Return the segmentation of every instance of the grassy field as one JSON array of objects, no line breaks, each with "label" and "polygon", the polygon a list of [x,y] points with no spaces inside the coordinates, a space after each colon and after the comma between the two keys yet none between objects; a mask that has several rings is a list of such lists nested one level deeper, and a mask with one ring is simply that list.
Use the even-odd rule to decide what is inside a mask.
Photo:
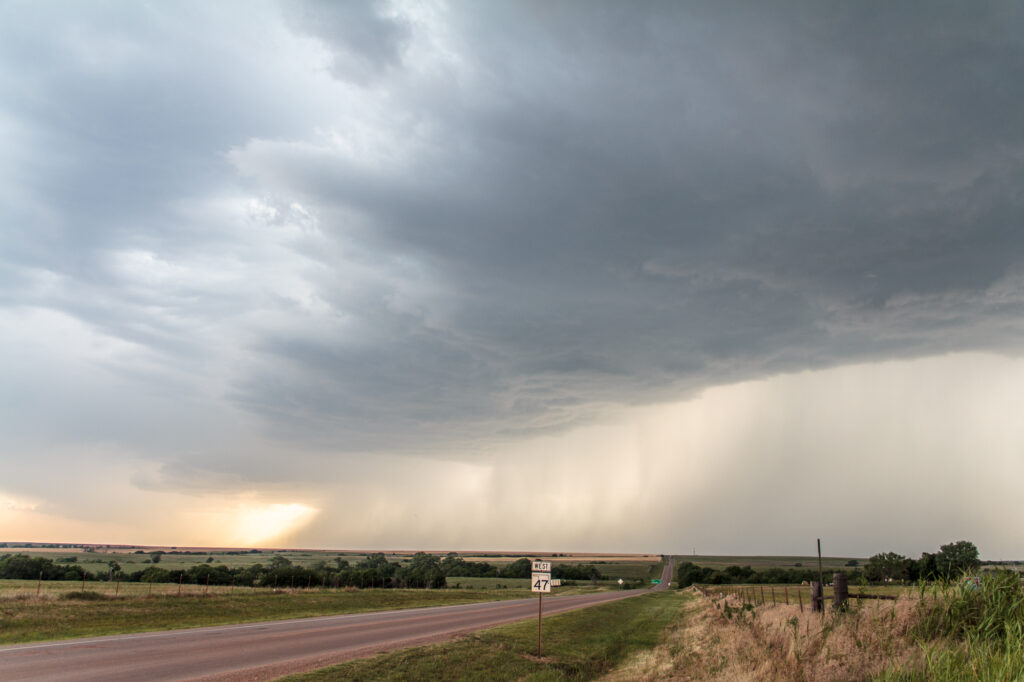
[{"label": "grassy field", "polygon": [[[163,554],[157,565],[164,570],[188,569],[193,566],[208,563],[236,568],[258,564],[268,565],[274,556],[282,556],[296,565],[309,567],[321,562],[333,563],[337,557],[353,564],[366,558],[366,554],[350,554],[335,552],[289,551],[267,551],[240,553],[236,552],[211,551],[195,554]],[[116,561],[124,573],[140,571],[152,565],[153,554],[148,551],[141,553],[130,551],[101,551],[55,550],[32,548],[9,547],[0,549],[0,555],[18,553],[48,558],[61,565],[79,566],[90,572],[109,572],[109,562]],[[386,555],[389,561],[409,560],[407,556]],[[75,559],[70,564],[67,559]]]},{"label": "grassy field", "polygon": [[525,590],[292,590],[237,590],[233,593],[213,589],[205,596],[193,586],[180,597],[176,597],[177,585],[155,585],[153,597],[135,591],[132,596],[113,596],[110,592],[100,593],[89,591],[79,593],[81,583],[64,583],[64,593],[57,590],[47,591],[42,598],[35,598],[35,584],[15,595],[0,598],[0,643],[5,644],[22,642],[193,627],[406,608],[447,605],[517,598],[529,595]]},{"label": "grassy field", "polygon": [[311,673],[284,678],[290,682],[320,682],[330,680],[590,680],[609,672],[639,650],[648,649],[658,644],[666,627],[680,617],[682,604],[693,597],[680,592],[666,591],[592,607],[544,619],[543,635],[544,645],[543,658],[537,658],[537,623],[531,620],[477,633],[446,643],[410,649],[349,662]]},{"label": "grassy field", "polygon": [[[275,588],[263,588],[186,584],[180,586],[176,583],[157,583],[86,581],[84,590],[112,597],[178,596],[179,592],[184,596],[227,595],[249,593],[272,593]],[[43,598],[58,598],[67,593],[83,589],[82,581],[0,580],[0,601],[36,598],[37,594]],[[447,590],[476,591],[489,591],[491,599],[502,599],[526,597],[531,595],[529,579],[453,577],[448,579]],[[555,594],[580,594],[621,589],[615,580],[593,582],[584,581],[577,584],[553,588]],[[300,585],[293,591],[305,593],[305,585]],[[314,585],[309,592],[320,592],[321,588]]]},{"label": "grassy field", "polygon": [[530,587],[530,580],[527,578],[499,578],[477,577],[451,577],[447,579],[448,589],[500,589],[521,590],[529,593]]},{"label": "grassy field", "polygon": [[1024,680],[1024,586],[1018,573],[1004,572],[984,574],[979,584],[969,581],[936,582],[914,586],[852,587],[850,591],[899,595],[898,600],[853,600],[845,610],[814,613],[807,606],[807,588],[802,588],[804,610],[796,602],[760,601],[761,586],[716,586],[687,606],[686,628],[670,629],[663,644],[650,653],[644,667],[634,669],[621,680],[699,679],[820,680],[883,680],[887,682],[924,682],[928,680]]},{"label": "grassy field", "polygon": [[[200,564],[224,565],[233,569],[259,564],[268,565],[275,555],[284,557],[297,566],[311,567],[321,562],[333,564],[338,558],[353,565],[366,558],[366,552],[295,550],[226,550],[166,549],[156,565],[165,570],[185,570]],[[80,549],[24,547],[8,543],[9,547],[0,547],[0,555],[18,553],[48,558],[61,565],[79,566],[92,573],[105,573],[110,571],[109,562],[116,561],[124,574],[141,571],[152,565],[153,550],[134,550],[127,548],[85,550]],[[500,567],[523,557],[550,560],[554,563],[593,564],[604,574],[616,578],[640,578],[659,577],[653,573],[660,573],[661,559],[655,555],[637,555],[539,554],[524,554],[506,553],[491,555],[468,554],[461,555],[468,561],[484,561]],[[413,554],[409,552],[383,552],[389,562],[408,562]],[[166,553],[179,551],[192,552],[188,554]],[[443,552],[433,552],[443,557]]]},{"label": "grassy field", "polygon": [[[79,581],[54,581],[14,580],[2,579],[0,583],[0,600],[12,600],[32,598],[38,594],[44,598],[58,598],[67,593],[83,590],[83,583]],[[147,583],[127,582],[86,581],[84,589],[93,592],[107,596],[132,597],[177,595],[179,590],[178,583],[155,583],[151,585]],[[226,586],[185,584],[181,586],[181,595],[188,596],[222,594],[240,594],[246,592],[271,592],[272,588],[232,587]]]}]

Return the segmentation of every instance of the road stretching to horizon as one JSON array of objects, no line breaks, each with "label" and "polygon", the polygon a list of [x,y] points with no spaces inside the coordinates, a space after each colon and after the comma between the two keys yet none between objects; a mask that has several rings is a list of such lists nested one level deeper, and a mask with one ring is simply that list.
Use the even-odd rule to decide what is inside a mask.
[{"label": "road stretching to horizon", "polygon": [[[463,634],[537,616],[537,598],[398,610],[110,636],[4,646],[0,648],[0,680],[111,682],[122,680],[268,680],[295,672],[314,669],[354,658],[444,640]],[[649,589],[566,596],[548,596],[543,599],[543,614],[551,615],[643,594]],[[671,561],[662,572],[662,584],[651,589],[667,589],[673,568]]]}]

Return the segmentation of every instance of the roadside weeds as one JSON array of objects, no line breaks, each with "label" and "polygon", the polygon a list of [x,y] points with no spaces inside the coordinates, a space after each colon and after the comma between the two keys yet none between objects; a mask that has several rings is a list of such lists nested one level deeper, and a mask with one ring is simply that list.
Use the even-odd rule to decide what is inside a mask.
[{"label": "roadside weeds", "polygon": [[673,680],[801,680],[826,682],[867,679],[894,667],[916,666],[921,656],[920,648],[913,645],[907,635],[914,622],[915,608],[912,598],[904,597],[895,602],[865,604],[843,613],[812,614],[808,608],[802,613],[797,605],[745,606],[733,596],[704,596],[692,589],[694,598],[684,606],[683,616],[667,628],[663,641],[653,649],[635,654],[631,659],[602,679],[611,682]]}]

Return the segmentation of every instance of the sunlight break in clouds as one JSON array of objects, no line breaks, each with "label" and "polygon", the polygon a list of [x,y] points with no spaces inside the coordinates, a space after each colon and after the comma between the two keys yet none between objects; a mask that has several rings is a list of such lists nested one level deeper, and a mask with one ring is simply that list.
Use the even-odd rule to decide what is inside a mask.
[{"label": "sunlight break in clouds", "polygon": [[225,526],[229,529],[226,535],[224,544],[231,546],[265,546],[279,543],[282,539],[294,536],[316,517],[318,510],[303,504],[294,502],[287,504],[240,504],[237,509],[225,513]]}]

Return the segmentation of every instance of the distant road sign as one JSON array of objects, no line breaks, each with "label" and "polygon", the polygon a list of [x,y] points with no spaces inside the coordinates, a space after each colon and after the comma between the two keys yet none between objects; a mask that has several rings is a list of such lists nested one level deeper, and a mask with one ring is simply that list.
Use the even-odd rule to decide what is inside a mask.
[{"label": "distant road sign", "polygon": [[659,579],[652,579],[651,582],[653,584],[661,584],[661,580]]},{"label": "distant road sign", "polygon": [[532,561],[532,572],[540,572],[551,573],[551,562],[541,561]]},{"label": "distant road sign", "polygon": [[618,578],[618,584],[621,585],[625,582],[624,581],[621,577],[619,580]]},{"label": "distant road sign", "polygon": [[552,587],[562,586],[561,585],[561,579],[553,579],[555,578],[551,579],[551,583]]},{"label": "distant road sign", "polygon": [[531,592],[547,593],[551,592],[551,577],[550,573],[536,572],[532,574],[531,583],[532,581]]}]

